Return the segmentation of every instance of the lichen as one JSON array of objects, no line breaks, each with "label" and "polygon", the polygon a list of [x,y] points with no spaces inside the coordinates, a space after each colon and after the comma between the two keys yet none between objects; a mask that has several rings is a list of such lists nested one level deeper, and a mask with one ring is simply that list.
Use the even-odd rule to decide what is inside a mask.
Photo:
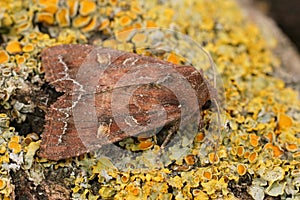
[{"label": "lichen", "polygon": [[[207,1],[203,0],[162,1],[68,0],[12,1],[0,1],[0,32],[4,43],[0,48],[0,187],[0,199],[9,199],[15,188],[10,171],[26,170],[28,178],[38,185],[45,177],[46,172],[66,168],[72,171],[64,180],[66,185],[70,186],[72,192],[71,196],[76,199],[97,199],[101,198],[130,199],[235,199],[235,194],[230,183],[235,183],[254,199],[263,199],[266,195],[286,199],[299,198],[299,185],[300,181],[299,162],[300,103],[297,92],[287,87],[283,81],[273,76],[274,72],[280,63],[267,46],[265,39],[257,27],[242,16],[239,9],[233,0],[224,1],[220,0]],[[217,145],[209,140],[210,136],[206,129],[196,134],[190,146],[186,145],[189,138],[182,135],[182,140],[169,148],[165,153],[161,151],[153,138],[134,143],[129,140],[119,143],[129,150],[138,152],[142,150],[132,163],[132,158],[118,158],[129,164],[128,168],[118,169],[111,160],[93,154],[59,162],[48,161],[37,156],[40,140],[36,133],[29,132],[22,136],[10,122],[24,124],[30,113],[41,106],[30,100],[25,101],[18,98],[18,91],[29,94],[40,89],[44,83],[43,70],[39,57],[40,51],[46,47],[64,43],[89,43],[127,50],[132,50],[137,46],[148,43],[150,37],[163,42],[178,36],[164,35],[162,31],[149,36],[144,32],[135,33],[136,28],[164,27],[186,34],[206,49],[212,57],[223,82],[225,100],[226,104],[222,105],[227,123],[222,129],[222,136]],[[162,59],[178,64],[187,61],[181,57],[192,58],[191,63],[199,63],[200,57],[194,55],[193,46],[187,46],[184,55],[179,56],[175,53],[160,55]],[[146,49],[136,49],[137,53],[152,55]],[[210,117],[208,111],[204,117],[204,121]],[[178,41],[177,46],[183,45],[183,41]],[[251,177],[251,180],[245,181],[245,177]],[[126,40],[130,43],[119,45]]]}]

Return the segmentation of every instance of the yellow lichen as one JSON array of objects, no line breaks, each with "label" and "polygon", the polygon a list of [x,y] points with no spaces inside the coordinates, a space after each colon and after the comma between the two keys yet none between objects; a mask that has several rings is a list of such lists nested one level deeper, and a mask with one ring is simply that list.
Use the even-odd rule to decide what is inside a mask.
[{"label": "yellow lichen", "polygon": [[104,198],[104,199],[113,197],[115,193],[115,191],[112,187],[108,186],[104,186],[100,188],[99,193],[102,198]]},{"label": "yellow lichen", "polygon": [[[299,175],[299,142],[298,134],[300,129],[298,112],[299,104],[297,93],[292,89],[287,87],[283,81],[270,75],[278,64],[268,46],[269,40],[262,37],[259,29],[242,16],[234,1],[211,1],[199,0],[169,1],[162,4],[152,1],[80,0],[39,0],[34,3],[26,3],[17,0],[12,3],[0,0],[2,33],[8,45],[0,51],[1,74],[5,80],[0,92],[1,103],[5,110],[15,107],[9,103],[14,101],[15,87],[26,88],[18,85],[24,81],[30,72],[31,81],[44,82],[39,75],[45,72],[39,60],[39,53],[43,48],[59,43],[85,43],[90,40],[94,42],[91,31],[100,31],[102,36],[96,39],[98,44],[118,49],[132,50],[152,38],[157,38],[162,45],[170,45],[164,41],[178,42],[177,47],[181,45],[176,34],[165,35],[161,32],[156,35],[147,31],[139,32],[136,28],[147,27],[165,27],[187,34],[196,42],[203,45],[215,61],[217,70],[222,76],[226,104],[224,112],[228,121],[228,127],[221,128],[224,134],[219,146],[213,154],[213,145],[206,143],[206,126],[194,137],[194,146],[189,149],[173,148],[174,152],[161,152],[164,159],[182,153],[178,159],[164,165],[156,165],[156,172],[126,169],[119,174],[110,159],[84,156],[72,160],[72,167],[79,167],[67,182],[72,186],[73,198],[106,199],[193,199],[234,199],[233,194],[227,190],[229,180],[236,180],[248,172],[253,175],[251,186],[247,188],[247,192],[254,197],[255,190],[261,197],[265,194],[286,198],[295,186],[296,179]],[[28,137],[17,141],[13,131],[1,131],[8,127],[10,119],[5,117],[0,123],[1,134],[0,163],[9,163],[14,161],[10,157],[24,145],[25,163],[20,167],[28,169],[34,166],[39,139]],[[130,166],[148,166],[143,158],[156,156],[159,148],[146,138],[137,143],[133,142],[131,149],[149,149],[141,153],[137,163],[133,159]],[[202,69],[202,60],[197,56],[193,44],[178,54],[183,57],[193,57]],[[177,64],[182,62],[176,53],[166,54],[164,59]],[[95,180],[100,186],[98,193],[91,189],[90,180]],[[53,164],[46,160],[36,159],[51,170]],[[70,167],[70,161],[62,161],[55,167]],[[102,37],[116,36],[116,39],[102,41]],[[11,43],[15,40],[21,47],[16,49]],[[13,116],[20,117],[23,113],[12,111]],[[212,125],[209,120],[203,120],[204,125]],[[4,189],[9,189],[9,179],[5,179],[7,184]],[[205,117],[209,116],[210,112],[201,112]],[[139,53],[145,53],[145,50],[135,49]],[[41,33],[39,29],[50,33]],[[17,55],[26,51],[23,55]]]},{"label": "yellow lichen", "polygon": [[181,177],[177,176],[173,177],[170,177],[167,181],[172,187],[180,189],[181,187],[182,189],[183,183]]},{"label": "yellow lichen", "polygon": [[199,189],[194,189],[192,192],[192,193],[195,198],[193,199],[198,200],[209,200],[209,197],[206,193]]},{"label": "yellow lichen", "polygon": [[7,149],[6,148],[6,144],[4,143],[2,143],[0,147],[0,154],[4,154],[5,153]]},{"label": "yellow lichen", "polygon": [[12,41],[8,42],[8,43],[6,47],[6,51],[10,53],[11,54],[19,53],[22,52],[22,48],[20,42],[16,41]]},{"label": "yellow lichen", "polygon": [[8,144],[8,148],[12,149],[14,153],[18,153],[21,152],[22,148],[22,147],[19,143],[14,141],[10,141]]}]

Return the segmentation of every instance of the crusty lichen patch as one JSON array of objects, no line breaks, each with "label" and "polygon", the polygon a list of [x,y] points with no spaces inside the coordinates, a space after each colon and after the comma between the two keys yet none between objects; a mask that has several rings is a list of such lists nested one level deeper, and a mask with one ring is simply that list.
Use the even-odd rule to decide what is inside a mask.
[{"label": "crusty lichen patch", "polygon": [[[280,64],[268,48],[258,28],[242,16],[239,9],[233,0],[225,1],[221,0],[147,1],[83,0],[49,1],[41,0],[37,1],[5,0],[0,2],[0,29],[2,44],[0,48],[0,103],[1,107],[0,122],[0,199],[8,199],[13,194],[14,184],[9,172],[21,169],[26,170],[29,177],[37,185],[45,178],[43,170],[71,169],[70,177],[64,177],[65,184],[71,187],[73,198],[86,199],[112,198],[121,199],[221,199],[235,199],[247,196],[256,199],[263,199],[266,195],[283,199],[299,199],[300,117],[300,104],[296,91],[286,87],[283,81],[272,76],[274,70]],[[211,55],[222,78],[226,101],[223,106],[226,123],[222,130],[222,136],[216,152],[209,148],[207,157],[203,156],[203,147],[215,146],[207,143],[205,130],[197,134],[190,149],[186,149],[177,162],[157,169],[144,170],[131,168],[121,171],[107,158],[96,158],[92,156],[85,156],[66,161],[52,162],[37,157],[40,139],[35,132],[20,136],[10,122],[25,123],[28,113],[33,113],[37,105],[31,101],[21,101],[15,96],[18,90],[30,93],[33,85],[42,86],[44,72],[39,59],[39,54],[43,48],[63,43],[92,43],[116,48],[119,42],[131,41],[118,49],[133,49],[137,45],[147,42],[147,35],[140,33],[133,36],[130,30],[149,27],[165,27],[186,34],[204,47]],[[151,140],[144,140],[137,144],[132,144],[129,149],[152,149],[152,153],[146,151],[137,159],[138,163],[153,167],[152,156],[159,152],[159,147]],[[184,60],[174,54],[169,54],[162,58],[178,64]],[[175,145],[167,156],[175,158],[182,150]],[[193,46],[186,48],[186,57],[193,53]],[[242,187],[244,194],[236,194]],[[103,41],[113,35],[114,39]],[[140,49],[137,53],[146,53]]]}]

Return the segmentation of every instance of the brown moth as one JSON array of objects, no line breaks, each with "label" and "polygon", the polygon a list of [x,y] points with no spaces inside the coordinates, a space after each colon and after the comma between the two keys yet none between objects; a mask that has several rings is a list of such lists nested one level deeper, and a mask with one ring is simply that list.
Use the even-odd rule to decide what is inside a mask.
[{"label": "brown moth", "polygon": [[116,142],[128,137],[135,136],[155,130],[159,131],[163,127],[170,127],[180,122],[184,124],[190,123],[194,117],[199,117],[202,108],[211,98],[210,87],[202,73],[191,66],[178,65],[151,57],[91,45],[69,44],[54,46],[43,50],[41,55],[43,67],[45,71],[45,79],[59,92],[65,93],[55,102],[51,105],[46,114],[46,123],[42,136],[39,156],[53,160],[58,160],[78,156],[96,149],[108,144]]}]

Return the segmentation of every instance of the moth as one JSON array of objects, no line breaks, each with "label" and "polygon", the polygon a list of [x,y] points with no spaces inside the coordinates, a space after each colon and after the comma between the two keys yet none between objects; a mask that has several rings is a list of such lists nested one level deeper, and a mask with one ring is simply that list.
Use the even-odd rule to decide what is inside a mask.
[{"label": "moth", "polygon": [[41,54],[42,63],[45,73],[45,80],[59,92],[64,93],[48,109],[45,116],[46,122],[42,136],[39,156],[52,160],[58,160],[78,156],[109,144],[114,143],[126,138],[144,133],[156,132],[165,127],[171,127],[178,123],[187,124],[198,118],[203,107],[211,100],[212,96],[210,91],[211,87],[204,77],[203,72],[196,69],[192,66],[178,65],[156,58],[92,45],[74,44],[63,44],[44,49]]}]

